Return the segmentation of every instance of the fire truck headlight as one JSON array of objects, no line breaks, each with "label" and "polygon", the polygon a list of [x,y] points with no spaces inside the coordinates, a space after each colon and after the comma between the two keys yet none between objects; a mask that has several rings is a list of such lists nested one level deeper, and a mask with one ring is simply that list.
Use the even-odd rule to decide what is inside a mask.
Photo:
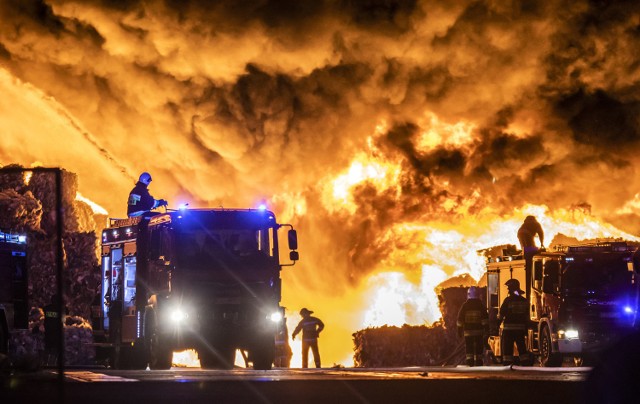
[{"label": "fire truck headlight", "polygon": [[559,330],[558,333],[559,338],[564,339],[575,339],[579,338],[579,334],[578,330],[573,329],[570,329],[566,330]]},{"label": "fire truck headlight", "polygon": [[171,320],[175,323],[181,323],[187,320],[189,316],[188,317],[188,313],[184,310],[180,308],[175,308],[170,312],[170,316]]},{"label": "fire truck headlight", "polygon": [[282,313],[279,311],[275,312],[273,312],[268,318],[272,321],[276,323],[279,323],[283,318]]}]

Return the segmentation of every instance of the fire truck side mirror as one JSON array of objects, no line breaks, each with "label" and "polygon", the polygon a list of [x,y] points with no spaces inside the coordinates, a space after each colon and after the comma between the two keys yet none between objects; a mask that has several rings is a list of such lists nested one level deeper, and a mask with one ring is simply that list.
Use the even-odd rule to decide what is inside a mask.
[{"label": "fire truck side mirror", "polygon": [[297,231],[292,229],[288,231],[288,239],[289,249],[292,250],[298,250]]},{"label": "fire truck side mirror", "polygon": [[295,261],[299,260],[299,253],[296,251],[291,251],[289,255],[291,261]]}]

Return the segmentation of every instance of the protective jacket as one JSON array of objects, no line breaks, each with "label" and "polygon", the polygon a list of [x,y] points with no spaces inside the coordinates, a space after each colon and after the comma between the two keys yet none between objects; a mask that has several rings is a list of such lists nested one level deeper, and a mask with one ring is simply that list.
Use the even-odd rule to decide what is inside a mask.
[{"label": "protective jacket", "polygon": [[503,323],[503,330],[526,330],[529,322],[529,308],[528,301],[522,296],[514,294],[511,294],[505,298],[500,308],[499,315],[499,321]]},{"label": "protective jacket", "polygon": [[533,219],[528,219],[522,224],[518,231],[517,236],[522,247],[535,247],[535,243],[534,240],[537,234],[539,238],[542,245],[544,241],[544,233],[542,228],[540,224],[537,220]]},{"label": "protective jacket", "polygon": [[147,185],[141,182],[137,182],[135,186],[131,191],[129,195],[127,213],[129,217],[134,216],[138,216],[158,206],[158,201],[151,196],[148,190]]},{"label": "protective jacket", "polygon": [[294,338],[302,330],[302,335],[303,341],[310,341],[318,339],[319,334],[324,328],[324,324],[321,320],[313,316],[309,316],[302,319],[294,330],[292,335]]},{"label": "protective jacket", "polygon": [[466,301],[462,306],[458,314],[457,323],[458,332],[460,336],[480,336],[488,334],[488,314],[486,309],[480,299],[472,298]]}]

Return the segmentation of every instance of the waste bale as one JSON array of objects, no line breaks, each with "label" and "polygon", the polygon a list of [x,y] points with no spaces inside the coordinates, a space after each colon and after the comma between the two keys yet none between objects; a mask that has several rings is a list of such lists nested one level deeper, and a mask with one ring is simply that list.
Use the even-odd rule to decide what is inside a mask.
[{"label": "waste bale", "polygon": [[[0,172],[0,230],[27,233],[28,301],[34,314],[51,302],[51,297],[58,292],[57,283],[58,242],[57,237],[57,200],[56,177],[50,172]],[[91,303],[97,295],[100,272],[97,240],[96,236],[106,222],[106,215],[94,215],[88,203],[76,200],[79,179],[76,174],[62,169],[62,184],[61,191],[64,220],[62,247],[64,303],[70,314],[70,323],[64,327],[68,364],[88,363],[93,357],[91,350],[86,350],[86,343],[91,342],[91,333],[89,323]],[[44,339],[44,330],[37,319],[28,330],[16,330],[11,334],[12,360],[24,369],[31,369],[38,364],[43,349],[39,341]],[[21,168],[17,164],[5,167]]]},{"label": "waste bale", "polygon": [[42,213],[42,207],[40,203],[31,192],[27,191],[26,193],[22,194],[13,189],[4,189],[0,191],[0,211],[3,215],[0,215],[0,228],[6,231],[23,232],[31,231],[34,232],[39,232],[41,223]]},{"label": "waste bale", "polygon": [[[57,229],[57,224],[56,220],[57,212],[57,191],[56,176],[51,172],[34,172],[29,181],[28,188],[41,203],[43,213],[41,227],[48,235],[55,236]],[[75,204],[78,186],[77,175],[63,169],[61,177],[61,208],[64,213],[63,220],[63,232],[75,232],[79,231],[78,219]]]},{"label": "waste bale", "polygon": [[[457,316],[461,306],[466,300],[468,285],[451,287],[437,288],[439,302],[442,315],[442,320],[429,326],[423,325],[404,325],[400,327],[391,326],[373,327],[358,331],[353,334],[354,349],[354,365],[358,367],[401,367],[414,366],[455,365],[464,362],[463,340],[457,334]],[[481,288],[481,295],[486,292],[486,288]]]},{"label": "waste bale", "polygon": [[416,366],[429,366],[436,365],[447,353],[443,351],[444,329],[440,324],[431,327],[423,326],[410,326],[405,324],[401,327],[391,326],[386,326],[364,329],[353,334],[355,347],[354,356],[354,364],[358,367],[393,367]]},{"label": "waste bale", "polygon": [[[15,368],[24,371],[35,371],[45,362],[45,340],[44,313],[42,309],[35,308],[30,311],[29,329],[16,329],[11,332],[9,344],[8,358]],[[80,316],[66,316],[64,320],[64,332],[65,362],[66,366],[93,364],[95,357],[95,348],[91,345],[93,341],[92,328],[89,322]]]}]

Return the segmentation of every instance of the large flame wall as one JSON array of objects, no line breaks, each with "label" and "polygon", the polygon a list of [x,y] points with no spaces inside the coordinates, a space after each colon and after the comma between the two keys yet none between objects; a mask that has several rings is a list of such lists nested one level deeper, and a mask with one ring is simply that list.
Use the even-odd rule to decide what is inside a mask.
[{"label": "large flame wall", "polygon": [[311,1],[216,2],[11,0],[0,2],[0,164],[61,166],[79,175],[82,195],[106,208],[113,217],[123,216],[127,193],[141,170],[153,173],[152,194],[169,200],[173,206],[188,201],[191,206],[248,206],[266,199],[282,221],[294,223],[299,229],[302,261],[286,270],[283,303],[288,308],[290,329],[296,324],[298,310],[306,305],[328,324],[321,342],[325,365],[349,360],[352,332],[369,325],[433,322],[438,316],[433,286],[453,274],[468,273],[477,279],[483,271],[475,250],[506,242],[515,243],[515,230],[526,214],[538,215],[550,239],[559,232],[575,237],[637,234],[640,229],[637,158],[640,146],[637,55],[640,5],[635,2],[391,1]]}]

